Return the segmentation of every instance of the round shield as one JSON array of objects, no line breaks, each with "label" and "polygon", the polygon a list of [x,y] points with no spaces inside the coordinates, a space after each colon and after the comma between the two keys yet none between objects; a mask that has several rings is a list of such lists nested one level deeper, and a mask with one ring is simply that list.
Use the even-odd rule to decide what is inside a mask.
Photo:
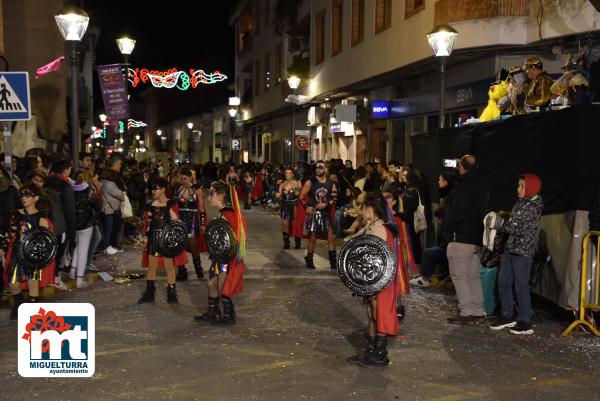
[{"label": "round shield", "polygon": [[371,235],[362,235],[352,239],[344,245],[340,252],[340,255],[337,262],[338,273],[343,283],[354,293],[363,296],[371,296],[376,294],[386,288],[394,278],[396,267],[396,261],[395,257],[386,241],[378,237]]},{"label": "round shield", "polygon": [[56,237],[49,229],[42,227],[37,227],[29,230],[22,234],[21,239],[17,248],[17,262],[22,265],[27,272],[42,268],[47,265],[55,258],[58,248],[58,243]]},{"label": "round shield", "polygon": [[224,264],[230,262],[234,257],[236,253],[237,241],[235,234],[231,225],[225,220],[221,218],[217,218],[208,223],[205,232],[205,237],[209,255],[213,261]]},{"label": "round shield", "polygon": [[168,258],[173,258],[180,254],[185,249],[187,241],[187,228],[186,224],[179,220],[169,220],[166,225],[161,231],[159,237],[159,250],[161,255]]}]

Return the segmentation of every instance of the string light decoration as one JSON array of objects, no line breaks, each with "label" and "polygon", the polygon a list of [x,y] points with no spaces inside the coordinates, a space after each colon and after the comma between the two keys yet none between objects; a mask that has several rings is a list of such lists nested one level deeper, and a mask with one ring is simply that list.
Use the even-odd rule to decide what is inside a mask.
[{"label": "string light decoration", "polygon": [[134,88],[142,84],[146,84],[150,83],[154,88],[165,88],[170,89],[175,88],[184,91],[190,88],[196,88],[200,85],[209,85],[221,82],[229,78],[225,75],[218,71],[208,72],[201,70],[190,69],[189,73],[185,71],[174,68],[165,71],[151,70],[144,68],[128,68],[128,80]]},{"label": "string light decoration", "polygon": [[142,121],[137,121],[133,119],[128,119],[128,121],[127,125],[128,129],[136,128],[145,127],[148,125]]}]

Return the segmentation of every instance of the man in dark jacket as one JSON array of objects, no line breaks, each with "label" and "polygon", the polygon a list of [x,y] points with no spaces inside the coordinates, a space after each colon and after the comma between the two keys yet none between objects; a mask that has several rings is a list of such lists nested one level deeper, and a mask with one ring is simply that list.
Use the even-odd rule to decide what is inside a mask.
[{"label": "man in dark jacket", "polygon": [[374,193],[380,191],[383,183],[380,175],[376,169],[374,163],[369,162],[365,164],[365,168],[367,172],[367,177],[363,188],[364,192],[369,193]]},{"label": "man in dark jacket", "polygon": [[444,221],[444,235],[448,242],[447,253],[450,274],[457,293],[460,312],[458,316],[447,319],[450,324],[470,324],[478,321],[484,316],[482,288],[479,269],[483,230],[483,220],[488,207],[489,197],[489,187],[485,179],[476,172],[477,163],[475,156],[467,155],[461,158],[459,165],[460,180],[457,186],[448,196]]},{"label": "man in dark jacket", "polygon": [[56,258],[57,263],[55,283],[51,285],[61,290],[67,290],[66,286],[62,281],[60,277],[61,268],[63,267],[63,257],[67,246],[70,242],[75,240],[76,229],[75,206],[74,192],[70,182],[71,160],[65,156],[59,155],[53,160],[50,174],[49,174],[45,184],[48,191],[49,200],[52,208],[51,218],[55,227],[55,233],[59,243],[59,246]]}]

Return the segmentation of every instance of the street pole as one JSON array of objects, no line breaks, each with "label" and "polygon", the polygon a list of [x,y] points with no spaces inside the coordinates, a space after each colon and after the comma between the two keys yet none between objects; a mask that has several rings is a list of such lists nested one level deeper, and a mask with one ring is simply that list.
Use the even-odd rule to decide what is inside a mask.
[{"label": "street pole", "polygon": [[[125,126],[123,137],[124,141],[123,146],[123,154],[126,159],[129,153],[130,144],[129,125],[127,120],[125,120]],[[126,89],[127,87],[127,80],[129,61],[129,54],[123,54],[124,60],[124,66],[123,73]]]},{"label": "street pole", "polygon": [[439,118],[439,128],[443,129],[445,126],[445,99],[446,95],[445,91],[446,85],[446,65],[448,57],[446,56],[440,56],[438,58],[440,62],[440,95]]},{"label": "street pole", "polygon": [[70,49],[69,66],[71,78],[71,109],[70,113],[71,121],[71,154],[73,166],[72,170],[75,174],[79,168],[79,156],[81,137],[79,131],[78,95],[77,46],[77,41],[67,41],[69,45]]},{"label": "street pole", "polygon": [[291,161],[290,165],[293,166],[294,162],[295,144],[294,146],[295,136],[295,102],[292,107],[292,131],[291,150]]},{"label": "street pole", "polygon": [[9,175],[9,179],[12,183],[12,177],[14,173],[12,170],[12,150],[11,127],[11,122],[3,121],[1,123],[1,129],[3,133],[4,141],[4,158],[5,168]]},{"label": "street pole", "polygon": [[189,128],[189,143],[188,147],[189,159],[189,165],[192,165],[192,137],[193,135],[192,128]]}]

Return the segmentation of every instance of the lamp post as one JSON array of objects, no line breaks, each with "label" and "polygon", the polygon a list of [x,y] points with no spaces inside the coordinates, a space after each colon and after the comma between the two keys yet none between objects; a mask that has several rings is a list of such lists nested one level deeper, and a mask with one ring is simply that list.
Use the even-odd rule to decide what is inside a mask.
[{"label": "lamp post", "polygon": [[[124,61],[123,76],[124,74],[125,83],[127,83],[128,72],[129,64],[129,57],[132,53],[135,47],[136,40],[128,38],[126,35],[116,40],[119,50],[123,57]],[[129,130],[128,125],[125,129],[124,138],[125,136],[125,143],[123,146],[125,150],[125,154],[126,156],[129,150],[130,140],[128,130]]]},{"label": "lamp post", "polygon": [[452,52],[458,33],[455,29],[448,25],[438,25],[426,36],[436,58],[438,58],[440,67],[440,96],[439,119],[439,127],[444,129],[445,123],[445,73],[447,61]]},{"label": "lamp post", "polygon": [[[290,164],[293,168],[294,159],[295,135],[295,113],[296,99],[292,104],[292,122],[291,143]],[[287,78],[289,87],[293,90],[293,94],[296,95],[296,91],[300,84],[301,80],[298,76],[292,75]]]},{"label": "lamp post", "polygon": [[188,152],[189,156],[189,163],[191,166],[192,162],[192,138],[193,132],[192,130],[194,125],[192,122],[188,122],[187,125],[189,132]]},{"label": "lamp post", "polygon": [[69,48],[69,55],[68,59],[71,79],[71,108],[70,112],[71,144],[71,154],[73,165],[73,171],[76,172],[79,168],[79,156],[81,137],[79,132],[78,93],[78,51],[77,47],[84,35],[87,29],[89,21],[89,16],[83,11],[77,8],[69,8],[54,16],[59,30]]}]

